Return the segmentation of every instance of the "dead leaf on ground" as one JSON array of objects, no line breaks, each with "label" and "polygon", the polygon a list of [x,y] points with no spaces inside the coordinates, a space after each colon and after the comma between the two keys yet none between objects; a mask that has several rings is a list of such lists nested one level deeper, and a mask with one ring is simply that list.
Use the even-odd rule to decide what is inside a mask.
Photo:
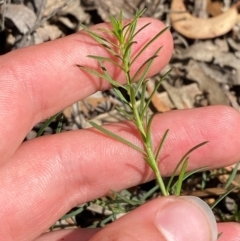
[{"label": "dead leaf on ground", "polygon": [[187,48],[176,47],[175,50],[174,57],[181,60],[184,59],[192,59],[200,61],[209,62],[213,60],[219,52],[224,52],[225,54],[228,50],[228,46],[227,45],[225,49],[222,45],[220,46],[214,42],[209,40],[205,41],[201,41],[196,43],[192,45]]},{"label": "dead leaf on ground", "polygon": [[[103,96],[101,92],[99,91],[83,100],[79,101],[65,109],[63,112],[66,118],[67,118],[70,122],[72,118],[77,125],[77,126],[81,126],[81,128],[85,128],[91,126],[87,121],[86,119],[92,119],[97,117],[93,114],[90,114],[95,111],[99,114],[97,118],[100,120],[100,124],[104,124],[101,122],[102,120],[105,124],[104,118],[105,119],[109,116],[111,116],[111,112],[114,108],[115,106],[119,105],[118,101],[108,96]],[[115,121],[108,121],[111,122],[115,122],[118,120],[115,115]]]},{"label": "dead leaf on ground", "polygon": [[[177,47],[175,48],[174,58],[181,60],[185,59],[189,59],[196,60],[202,62],[208,63],[205,69],[210,73],[211,77],[215,79],[219,83],[227,83],[231,85],[234,84],[240,84],[240,70],[239,59],[235,53],[229,52],[229,47],[226,39],[221,40],[217,39],[213,41],[208,40],[206,41],[201,41],[187,48]],[[213,68],[211,71],[208,66],[212,66]],[[224,72],[222,71],[224,67]]]},{"label": "dead leaf on ground", "polygon": [[176,31],[189,38],[196,39],[203,39],[214,38],[222,35],[230,31],[237,22],[239,17],[238,14],[238,7],[240,6],[240,2],[237,3],[230,8],[225,12],[217,16],[210,18],[204,19],[195,17],[188,12],[182,0],[173,0],[171,6],[171,12],[170,16],[172,24]]},{"label": "dead leaf on ground", "polygon": [[174,105],[177,109],[189,109],[194,107],[195,105],[196,100],[196,96],[201,95],[202,95],[202,93],[199,89],[197,85],[195,83],[178,88],[172,86],[165,81],[162,84],[164,88],[167,92]]},{"label": "dead leaf on ground", "polygon": [[6,9],[4,15],[5,13],[5,18],[6,20],[11,22],[18,30],[20,33],[25,34],[35,25],[37,17],[33,11],[24,5],[20,4],[9,4]]},{"label": "dead leaf on ground", "polygon": [[215,16],[222,14],[223,10],[222,12],[223,7],[223,3],[221,2],[209,0],[207,2],[207,9],[206,9],[208,13],[209,14],[214,17]]},{"label": "dead leaf on ground", "polygon": [[[190,195],[200,197],[205,197],[218,195],[222,195],[226,193],[226,189],[219,187],[215,187],[217,188],[207,188],[204,190],[200,190],[187,192],[183,192],[182,195]],[[235,189],[233,192],[237,192]]]},{"label": "dead leaf on ground", "polygon": [[[56,9],[60,8],[68,1],[64,0],[47,0],[46,5],[44,12],[44,16],[48,16],[52,14],[52,12],[56,11]],[[69,3],[72,4],[72,3],[73,2]]]},{"label": "dead leaf on ground", "polygon": [[34,34],[34,43],[37,44],[45,42],[45,41],[54,40],[62,36],[62,32],[56,25],[46,24],[44,23],[43,25],[36,29],[36,32]]},{"label": "dead leaf on ground", "polygon": [[[160,93],[156,92],[153,96],[152,100],[151,102],[158,112],[164,112],[169,111],[175,108],[168,95],[167,92],[164,92]],[[154,82],[155,81],[150,79],[147,83],[147,89],[149,96],[153,91],[155,86]]]},{"label": "dead leaf on ground", "polygon": [[193,60],[191,60],[187,66],[186,68],[187,74],[187,78],[197,82],[199,84],[199,88],[204,92],[207,93],[208,100],[211,105],[221,104],[224,105],[229,105],[229,101],[227,97],[222,90],[219,85],[214,79],[209,76],[204,72],[204,68],[200,66],[205,64],[204,63],[200,63]]}]

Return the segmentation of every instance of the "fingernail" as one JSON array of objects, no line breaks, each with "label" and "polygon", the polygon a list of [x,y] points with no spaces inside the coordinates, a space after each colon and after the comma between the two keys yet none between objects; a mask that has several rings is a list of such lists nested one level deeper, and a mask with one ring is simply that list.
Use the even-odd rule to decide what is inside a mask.
[{"label": "fingernail", "polygon": [[197,197],[189,196],[185,196],[183,197],[178,197],[169,202],[158,211],[156,218],[156,224],[161,233],[167,241],[191,241],[195,240],[200,241],[216,241],[218,236],[217,225],[213,212],[210,208],[204,201]]}]

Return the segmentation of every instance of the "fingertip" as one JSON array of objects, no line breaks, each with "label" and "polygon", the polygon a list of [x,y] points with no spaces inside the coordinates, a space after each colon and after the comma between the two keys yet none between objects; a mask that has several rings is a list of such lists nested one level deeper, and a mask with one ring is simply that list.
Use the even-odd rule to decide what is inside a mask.
[{"label": "fingertip", "polygon": [[[179,197],[171,196],[169,197],[162,197],[149,202],[119,219],[95,235],[91,240],[92,241],[99,240],[97,241],[105,240],[105,237],[109,237],[109,240],[124,240],[139,241],[143,240],[176,241],[189,241],[195,240],[196,236],[198,241],[207,241],[205,240],[213,241],[217,240],[217,225],[213,214],[209,206],[202,200],[196,197]],[[134,229],[132,228],[134,223]]]},{"label": "fingertip", "polygon": [[207,241],[205,240],[213,241],[217,240],[217,226],[215,218],[210,208],[204,201],[197,197],[191,196],[185,196],[181,197],[177,197],[169,202],[160,209],[159,209],[157,214],[156,225],[161,233],[165,238],[166,241],[182,241],[180,240],[188,241],[192,241],[196,236],[198,241]]},{"label": "fingertip", "polygon": [[40,236],[36,239],[33,241],[58,241],[62,240],[67,241],[80,241],[78,240],[85,241],[89,241],[91,237],[92,237],[101,229],[97,228],[76,228],[72,228],[70,229],[66,229],[48,232],[45,233]]}]

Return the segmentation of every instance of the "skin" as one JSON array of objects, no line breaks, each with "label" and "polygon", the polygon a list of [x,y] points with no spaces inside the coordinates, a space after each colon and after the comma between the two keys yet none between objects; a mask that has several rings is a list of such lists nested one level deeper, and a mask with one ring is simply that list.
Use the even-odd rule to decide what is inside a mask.
[{"label": "skin", "polygon": [[[175,201],[175,197],[165,198],[159,198],[146,204],[101,230],[90,230],[82,229],[68,230],[42,235],[51,225],[73,207],[79,204],[107,194],[110,189],[119,190],[151,180],[153,176],[142,159],[141,154],[93,129],[73,131],[50,136],[46,136],[22,143],[23,139],[35,124],[62,110],[73,103],[90,95],[97,91],[109,88],[107,83],[80,70],[76,65],[79,64],[97,68],[96,62],[85,57],[88,54],[108,56],[106,52],[84,33],[80,32],[58,40],[17,50],[0,57],[0,112],[1,131],[0,140],[0,204],[1,208],[0,217],[3,221],[0,227],[1,239],[6,241],[61,240],[73,241],[118,240],[166,240],[156,227],[155,222],[156,211],[160,208],[164,209],[170,202]],[[153,137],[153,144],[156,145],[166,129],[171,129],[159,163],[163,176],[169,175],[183,154],[193,146],[208,139],[208,144],[193,153],[190,160],[189,170],[204,166],[214,168],[226,166],[236,163],[240,158],[239,146],[240,142],[238,131],[240,124],[240,114],[232,108],[223,106],[216,106],[204,108],[174,111],[155,116],[152,127]],[[149,72],[149,76],[157,73],[169,62],[173,49],[173,43],[170,31],[161,36],[133,66],[133,73],[145,59],[153,54],[158,46],[164,46],[160,55],[155,61],[153,66]],[[138,37],[134,52],[165,26],[157,20],[144,18],[139,21],[139,27],[149,22],[148,34],[142,33]],[[107,125],[106,128],[125,137],[137,145],[142,146],[133,126],[125,123]],[[240,232],[239,224],[233,223],[222,223],[217,226],[223,234],[219,240],[224,241],[239,240]],[[124,77],[109,65],[108,69],[120,82],[124,83]],[[132,233],[132,223],[136,223],[136,229]],[[205,231],[200,221],[199,229]],[[109,27],[105,23],[97,27]]]}]

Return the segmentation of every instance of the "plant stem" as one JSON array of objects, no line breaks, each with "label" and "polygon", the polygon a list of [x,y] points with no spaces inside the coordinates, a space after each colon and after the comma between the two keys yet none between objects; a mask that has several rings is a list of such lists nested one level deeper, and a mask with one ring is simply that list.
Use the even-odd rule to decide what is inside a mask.
[{"label": "plant stem", "polygon": [[[169,192],[165,187],[157,162],[159,152],[161,148],[157,148],[156,155],[152,146],[151,131],[150,132],[152,118],[148,118],[148,107],[153,94],[151,95],[147,103],[145,103],[146,77],[150,67],[157,56],[162,47],[159,47],[152,56],[142,63],[142,64],[132,77],[130,70],[133,64],[149,45],[159,37],[165,30],[165,29],[160,32],[153,38],[144,45],[133,59],[131,55],[132,51],[132,46],[138,42],[134,40],[137,34],[150,24],[150,22],[138,30],[136,28],[137,21],[144,11],[139,11],[131,22],[125,25],[123,24],[122,13],[121,11],[118,19],[113,17],[110,19],[112,24],[112,31],[105,30],[107,33],[111,33],[116,41],[110,41],[104,38],[104,37],[93,32],[84,26],[83,27],[96,41],[108,50],[111,55],[118,58],[117,61],[109,59],[105,57],[90,55],[89,57],[98,60],[101,68],[101,73],[83,66],[78,66],[80,67],[88,72],[108,81],[111,85],[122,101],[123,104],[130,110],[130,114],[129,114],[123,110],[119,112],[123,112],[135,125],[142,139],[144,150],[121,137],[94,123],[91,123],[94,127],[106,134],[116,139],[142,153],[143,157],[154,173],[161,191],[164,196],[168,196]],[[105,67],[104,62],[109,62],[119,68],[124,73],[127,85],[120,85],[110,74]],[[142,86],[142,95],[140,108],[138,108],[137,101],[137,94]],[[118,88],[119,87],[124,88],[127,92],[129,100],[125,99]],[[134,84],[137,79],[139,79],[138,84]],[[155,88],[154,92],[156,91],[160,84]]]},{"label": "plant stem", "polygon": [[146,132],[144,126],[144,121],[140,118],[138,109],[136,103],[134,88],[133,86],[130,86],[130,99],[132,106],[132,110],[136,123],[138,129],[142,137],[144,144],[145,149],[147,153],[146,160],[153,171],[154,172],[158,183],[163,195],[166,196],[170,195],[169,194],[166,189],[158,167],[157,160],[155,160],[155,157],[152,146],[151,145],[148,141],[146,137]]},{"label": "plant stem", "polygon": [[157,160],[155,160],[154,154],[152,149],[151,146],[149,146],[146,142],[145,144],[145,148],[147,152],[148,158],[148,162],[152,164],[149,164],[153,171],[156,177],[157,181],[162,193],[164,196],[168,196],[169,194],[166,189],[162,177],[160,173],[160,171],[158,167],[158,163]]}]

